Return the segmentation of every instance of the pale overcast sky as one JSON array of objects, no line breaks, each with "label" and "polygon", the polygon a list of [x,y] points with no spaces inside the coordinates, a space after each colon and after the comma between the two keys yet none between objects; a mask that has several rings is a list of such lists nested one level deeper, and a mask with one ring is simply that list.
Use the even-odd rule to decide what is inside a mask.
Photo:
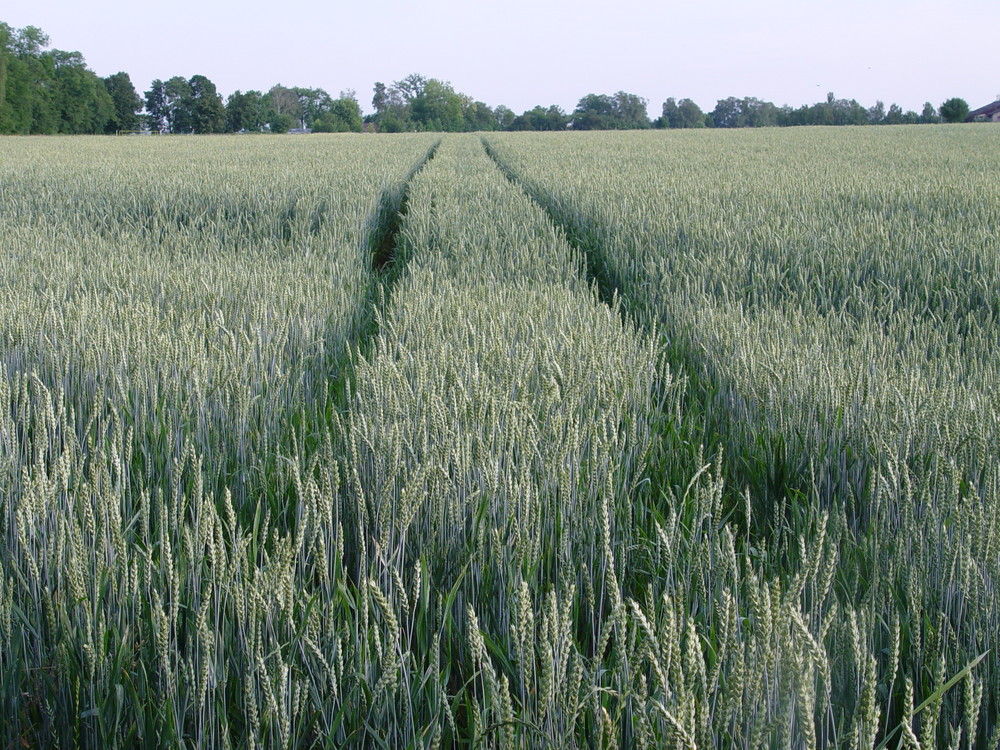
[{"label": "pale overcast sky", "polygon": [[398,80],[413,72],[451,82],[455,89],[493,105],[505,104],[518,112],[538,104],[557,104],[570,111],[584,94],[625,90],[645,97],[655,118],[665,97],[691,98],[708,112],[719,98],[750,96],[793,106],[824,100],[828,91],[870,107],[878,99],[919,111],[925,100],[937,106],[952,95],[965,98],[974,109],[1000,96],[997,33],[1000,29],[1000,0],[715,0],[711,3],[661,0],[511,0],[486,4],[468,0],[282,2],[278,0],[3,0],[0,20],[16,28],[34,24],[49,34],[52,47],[82,52],[90,68],[103,77],[124,69],[141,94],[153,79],[206,74],[224,96],[238,89],[266,90],[275,84],[323,88],[335,96],[342,89],[355,89],[365,112],[370,111],[373,82]]}]

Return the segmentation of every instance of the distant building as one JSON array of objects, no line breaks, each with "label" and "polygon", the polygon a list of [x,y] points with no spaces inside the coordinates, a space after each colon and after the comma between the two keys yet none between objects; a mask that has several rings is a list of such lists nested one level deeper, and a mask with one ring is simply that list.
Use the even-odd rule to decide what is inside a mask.
[{"label": "distant building", "polygon": [[294,128],[287,130],[288,134],[300,134],[298,135],[307,134],[311,134],[312,130],[308,128]]},{"label": "distant building", "polygon": [[990,104],[970,112],[966,119],[966,122],[996,122],[1000,123],[1000,99]]}]

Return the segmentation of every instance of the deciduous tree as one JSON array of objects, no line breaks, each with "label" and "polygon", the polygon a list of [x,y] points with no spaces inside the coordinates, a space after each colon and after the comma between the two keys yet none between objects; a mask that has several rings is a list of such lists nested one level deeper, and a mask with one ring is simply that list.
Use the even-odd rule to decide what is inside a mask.
[{"label": "deciduous tree", "polygon": [[940,115],[943,121],[949,123],[956,123],[963,122],[968,115],[970,110],[968,103],[963,99],[955,97],[943,102],[940,108]]},{"label": "deciduous tree", "polygon": [[938,123],[941,121],[936,109],[931,102],[925,102],[920,117],[920,122],[925,124]]},{"label": "deciduous tree", "polygon": [[615,127],[621,129],[645,129],[651,126],[647,110],[647,99],[624,91],[617,91],[612,98]]},{"label": "deciduous tree", "polygon": [[493,131],[499,129],[495,113],[486,103],[474,100],[470,97],[462,97],[463,107],[464,130],[473,131]]},{"label": "deciduous tree", "polygon": [[93,134],[105,132],[108,123],[114,115],[114,104],[102,80],[85,66],[84,57],[78,52],[65,52],[58,49],[45,54],[51,61],[53,86],[52,107],[58,118],[57,132],[69,134]]},{"label": "deciduous tree", "polygon": [[615,107],[613,97],[603,94],[588,94],[580,99],[572,116],[572,129],[580,130],[610,129],[614,127],[614,119]]},{"label": "deciduous tree", "polygon": [[360,105],[354,97],[343,96],[331,102],[329,107],[311,126],[317,132],[360,132],[362,128],[362,121]]},{"label": "deciduous tree", "polygon": [[570,117],[557,105],[552,105],[547,108],[540,105],[526,111],[512,121],[509,129],[516,131],[565,131]]},{"label": "deciduous tree", "polygon": [[580,99],[572,117],[572,128],[578,130],[609,129],[635,129],[651,127],[646,108],[648,101],[636,95],[621,90],[612,95],[589,94]]},{"label": "deciduous tree", "polygon": [[658,127],[671,128],[705,128],[705,114],[697,104],[688,98],[682,99],[678,103],[672,96],[663,103],[661,116],[657,122]]},{"label": "deciduous tree", "polygon": [[375,112],[372,120],[382,132],[398,132],[410,129],[409,123],[410,119],[409,104],[403,94],[395,85],[387,86],[382,82],[375,82],[374,93],[372,102]]},{"label": "deciduous tree", "polygon": [[333,101],[332,97],[322,88],[296,88],[292,89],[297,93],[299,104],[299,127],[306,128],[314,128],[317,121],[330,111]]},{"label": "deciduous tree", "polygon": [[423,84],[418,95],[412,98],[410,105],[412,119],[419,129],[428,131],[457,132],[464,130],[462,98],[448,83],[435,79],[427,79]]},{"label": "deciduous tree", "polygon": [[159,79],[154,79],[151,83],[150,88],[144,94],[147,127],[152,130],[161,131],[168,129],[168,104],[165,83]]},{"label": "deciduous tree", "polygon": [[508,107],[504,105],[499,105],[492,110],[499,130],[509,130],[516,117],[515,113]]},{"label": "deciduous tree", "polygon": [[226,122],[227,128],[230,132],[253,131],[261,131],[265,122],[265,111],[263,94],[259,91],[251,90],[244,93],[237,89],[226,101]]},{"label": "deciduous tree", "polygon": [[298,94],[295,90],[278,84],[272,87],[266,95],[269,113],[268,118],[272,130],[279,132],[285,132],[296,124],[300,122],[302,115],[302,109]]},{"label": "deciduous tree", "polygon": [[124,72],[119,72],[104,79],[104,84],[111,98],[114,108],[114,112],[106,127],[107,132],[136,130],[140,121],[139,111],[143,108],[143,100],[138,94],[128,74]]},{"label": "deciduous tree", "polygon": [[183,100],[183,106],[187,111],[188,123],[191,132],[201,134],[225,132],[226,123],[225,118],[225,110],[222,99],[218,93],[215,84],[205,76],[199,74],[192,77],[188,82],[189,92],[188,97]]}]

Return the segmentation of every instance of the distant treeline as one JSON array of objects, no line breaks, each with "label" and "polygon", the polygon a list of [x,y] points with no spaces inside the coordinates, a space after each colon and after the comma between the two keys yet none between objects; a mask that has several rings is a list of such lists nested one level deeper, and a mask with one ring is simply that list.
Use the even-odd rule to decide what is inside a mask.
[{"label": "distant treeline", "polygon": [[205,75],[156,79],[140,97],[127,73],[120,72],[103,79],[87,68],[82,54],[47,48],[50,40],[38,27],[13,28],[0,21],[0,134],[111,133],[144,129],[174,133],[277,132],[299,129],[326,132],[377,130],[385,132],[424,131],[544,131],[614,129],[793,126],[798,125],[882,125],[963,121],[969,106],[961,99],[950,99],[938,109],[928,101],[919,114],[880,101],[868,109],[854,100],[837,99],[831,92],[825,102],[793,108],[749,97],[720,99],[712,111],[705,113],[692,99],[666,99],[659,118],[649,119],[647,99],[622,91],[612,94],[587,94],[569,114],[557,105],[537,106],[518,115],[503,104],[493,107],[454,90],[448,82],[413,74],[389,85],[376,81],[372,101],[373,112],[363,117],[355,91],[342,91],[336,99],[323,90],[277,85],[266,91],[236,91],[225,100]]},{"label": "distant treeline", "polygon": [[115,83],[103,80],[87,68],[81,53],[46,49],[49,40],[41,30],[30,26],[17,31],[0,22],[0,133],[99,133],[108,130],[115,116],[115,104],[111,90]]}]

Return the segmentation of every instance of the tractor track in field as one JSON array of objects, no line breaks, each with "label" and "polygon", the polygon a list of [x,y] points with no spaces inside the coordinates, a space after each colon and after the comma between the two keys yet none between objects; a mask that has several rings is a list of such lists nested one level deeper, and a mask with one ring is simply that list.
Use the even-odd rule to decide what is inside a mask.
[{"label": "tractor track in field", "polygon": [[584,270],[587,280],[594,285],[601,301],[613,309],[617,307],[624,319],[629,317],[628,301],[624,294],[622,285],[599,251],[591,247],[577,236],[571,227],[560,217],[511,168],[500,159],[486,138],[482,138],[481,143],[486,153],[494,164],[509,182],[532,200],[544,213],[552,224],[561,230],[568,244],[579,253],[585,264]]},{"label": "tractor track in field", "polygon": [[[442,142],[439,138],[427,152],[409,171],[397,187],[388,186],[382,191],[376,207],[368,221],[370,228],[365,240],[372,274],[362,307],[357,317],[350,347],[352,351],[365,355],[371,350],[372,344],[379,331],[379,313],[385,306],[393,288],[405,271],[407,259],[399,254],[398,237],[408,211],[410,186],[415,178],[435,156]],[[349,353],[338,366],[336,374],[330,379],[334,405],[340,413],[346,411],[349,398],[349,384],[353,377],[353,355]]]},{"label": "tractor track in field", "polygon": [[410,185],[419,172],[434,158],[442,142],[440,138],[432,146],[422,160],[417,163],[405,177],[399,190],[384,190],[375,213],[370,221],[374,228],[369,239],[372,269],[386,281],[394,282],[398,276],[401,264],[397,255],[397,238],[408,209]]},{"label": "tractor track in field", "polygon": [[371,266],[372,280],[359,331],[355,338],[358,349],[364,352],[368,350],[371,340],[378,332],[377,313],[385,304],[393,288],[405,270],[408,259],[401,255],[399,245],[399,235],[408,212],[410,188],[415,178],[435,156],[442,142],[439,138],[431,147],[422,159],[413,166],[396,189],[386,188],[381,195],[378,205],[369,222],[372,228],[367,240]]}]

